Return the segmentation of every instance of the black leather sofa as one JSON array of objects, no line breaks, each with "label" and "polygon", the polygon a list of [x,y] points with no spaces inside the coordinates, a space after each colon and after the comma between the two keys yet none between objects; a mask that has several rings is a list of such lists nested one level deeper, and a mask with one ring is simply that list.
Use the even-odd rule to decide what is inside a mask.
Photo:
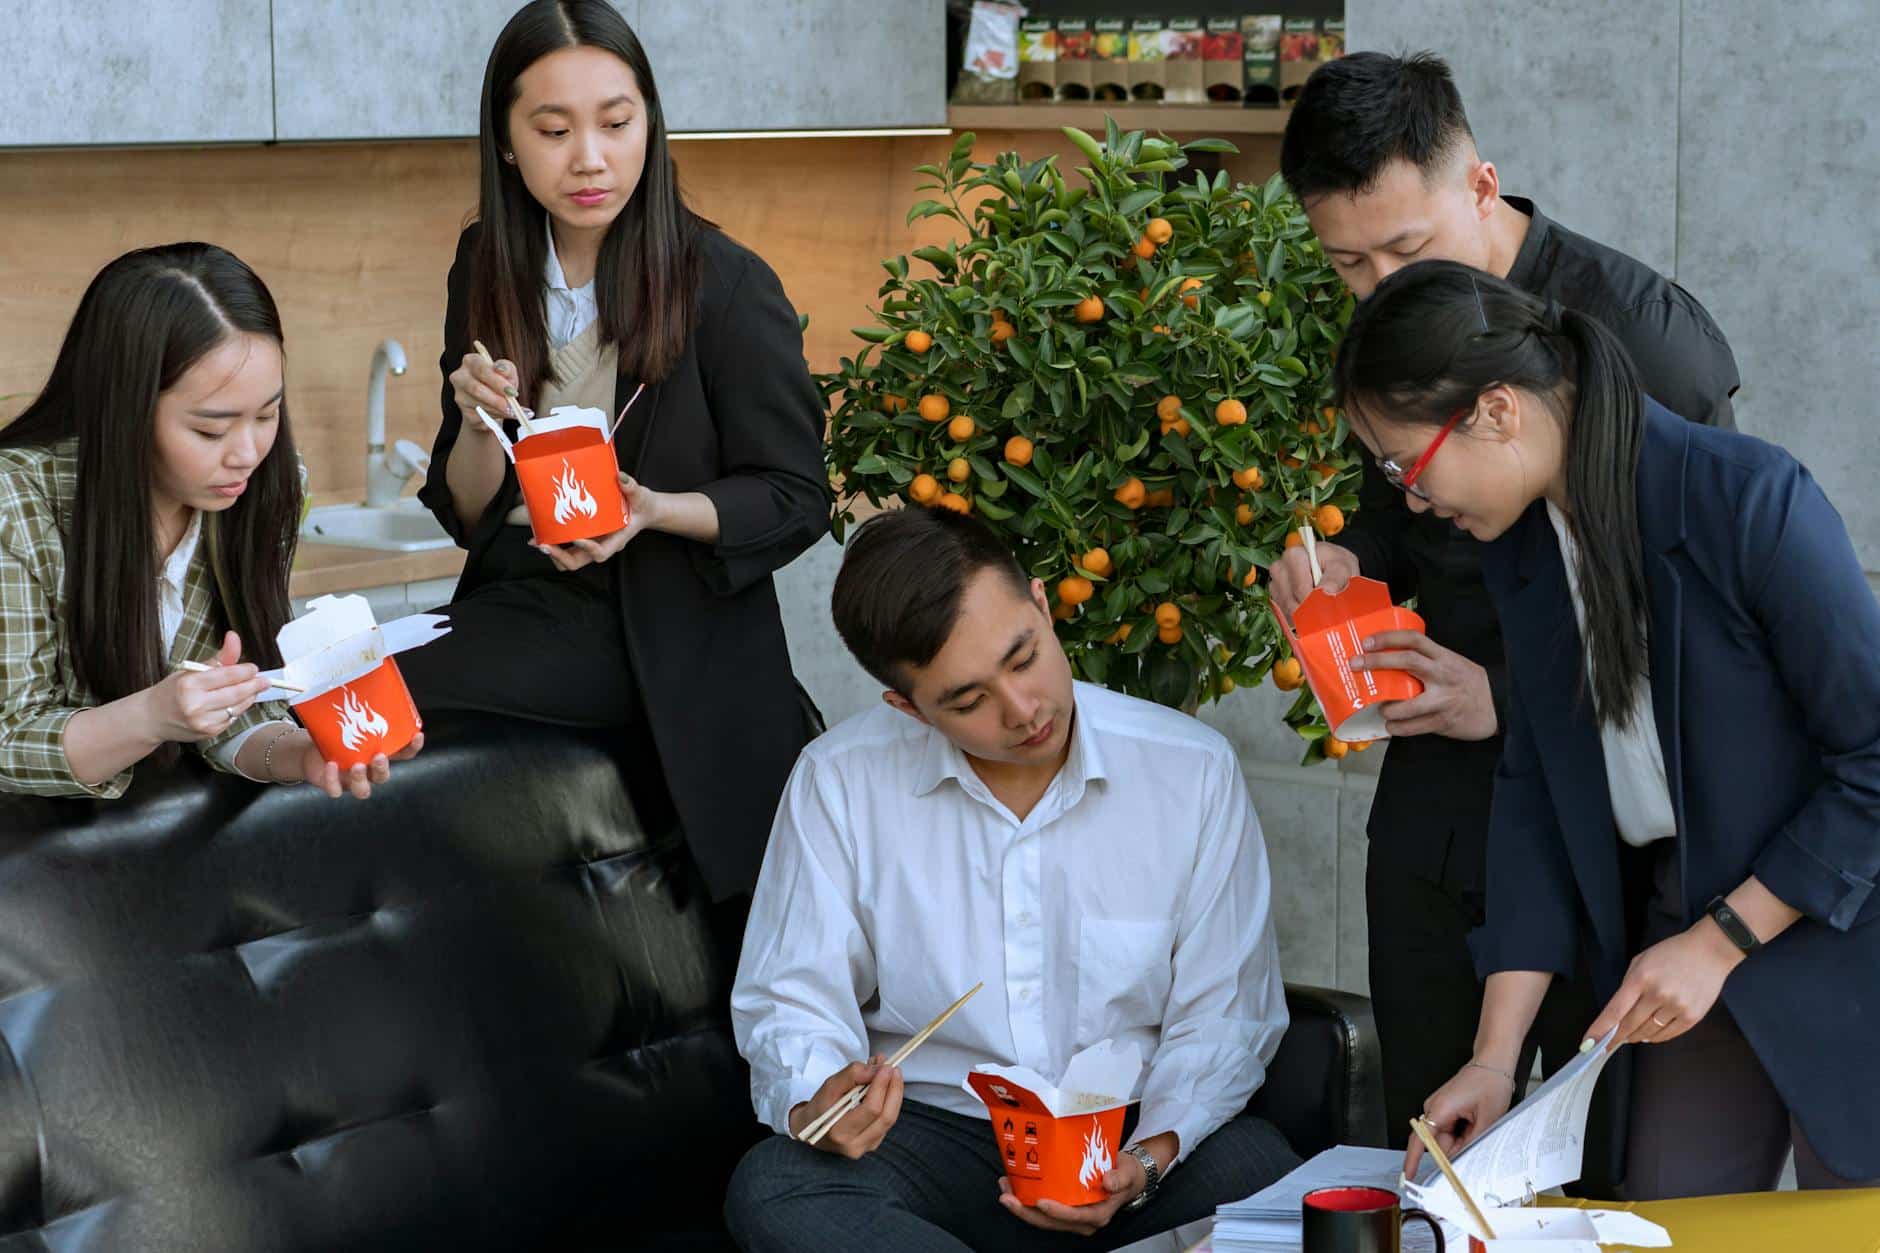
[{"label": "black leather sofa", "polygon": [[[0,796],[0,1251],[726,1248],[718,1213],[730,1168],[759,1134],[722,1002],[733,960],[714,939],[715,916],[669,832],[641,831],[600,738],[480,719],[433,717],[429,748],[368,803],[331,801],[306,789],[260,789],[186,761],[169,775],[148,771],[118,803]],[[1306,1154],[1337,1141],[1381,1143],[1383,1131],[1369,1012],[1363,999],[1299,987],[1290,991],[1295,1022],[1257,1104]]]}]

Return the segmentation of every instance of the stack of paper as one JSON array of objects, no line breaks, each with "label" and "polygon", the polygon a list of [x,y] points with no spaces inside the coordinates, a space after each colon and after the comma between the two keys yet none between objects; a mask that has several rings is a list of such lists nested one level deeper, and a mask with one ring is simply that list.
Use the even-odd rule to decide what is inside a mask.
[{"label": "stack of paper", "polygon": [[[1218,1208],[1211,1246],[1214,1253],[1299,1253],[1302,1237],[1302,1199],[1306,1193],[1322,1188],[1344,1186],[1376,1187],[1396,1192],[1401,1185],[1402,1150],[1338,1146],[1323,1152],[1256,1195]],[[1428,1253],[1435,1248],[1426,1226],[1416,1221],[1404,1228],[1403,1253]]]}]

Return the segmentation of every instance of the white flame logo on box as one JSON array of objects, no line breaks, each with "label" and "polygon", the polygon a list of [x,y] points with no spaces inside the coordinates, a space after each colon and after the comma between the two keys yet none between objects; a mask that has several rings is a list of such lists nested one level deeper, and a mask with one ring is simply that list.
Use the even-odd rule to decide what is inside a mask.
[{"label": "white flame logo on box", "polygon": [[1095,1187],[1100,1179],[1112,1169],[1114,1162],[1100,1122],[1093,1121],[1092,1128],[1084,1143],[1084,1152],[1078,1176],[1079,1183],[1085,1187]]},{"label": "white flame logo on box", "polygon": [[553,515],[556,524],[565,524],[577,514],[587,518],[594,518],[598,511],[597,502],[574,473],[569,462],[564,457],[562,473],[556,476]]},{"label": "white flame logo on box", "polygon": [[356,751],[369,737],[381,738],[389,732],[389,724],[383,716],[357,696],[348,685],[341,688],[342,699],[336,707],[341,729],[341,740],[347,751]]}]

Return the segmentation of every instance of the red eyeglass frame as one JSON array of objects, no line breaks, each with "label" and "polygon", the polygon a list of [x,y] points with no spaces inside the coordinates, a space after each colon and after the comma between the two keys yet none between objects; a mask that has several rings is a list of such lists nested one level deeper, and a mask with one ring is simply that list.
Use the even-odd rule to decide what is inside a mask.
[{"label": "red eyeglass frame", "polygon": [[[1467,408],[1459,410],[1448,419],[1428,446],[1408,470],[1400,472],[1396,477],[1396,484],[1404,490],[1411,491],[1422,499],[1428,499],[1426,494],[1415,489],[1416,480],[1427,467],[1440,447],[1462,418],[1472,410]],[[1395,469],[1394,463],[1386,462],[1383,469]]]}]

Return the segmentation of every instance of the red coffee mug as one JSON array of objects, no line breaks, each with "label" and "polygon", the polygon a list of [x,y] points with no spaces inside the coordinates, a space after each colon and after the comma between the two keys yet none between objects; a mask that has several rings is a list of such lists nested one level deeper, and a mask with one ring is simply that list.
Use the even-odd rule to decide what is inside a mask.
[{"label": "red coffee mug", "polygon": [[1402,1210],[1397,1194],[1382,1188],[1348,1186],[1324,1188],[1307,1193],[1302,1200],[1302,1253],[1400,1253],[1402,1224],[1405,1219],[1419,1219],[1428,1223],[1435,1237],[1437,1253],[1445,1253],[1444,1237],[1437,1221],[1423,1210]]}]

